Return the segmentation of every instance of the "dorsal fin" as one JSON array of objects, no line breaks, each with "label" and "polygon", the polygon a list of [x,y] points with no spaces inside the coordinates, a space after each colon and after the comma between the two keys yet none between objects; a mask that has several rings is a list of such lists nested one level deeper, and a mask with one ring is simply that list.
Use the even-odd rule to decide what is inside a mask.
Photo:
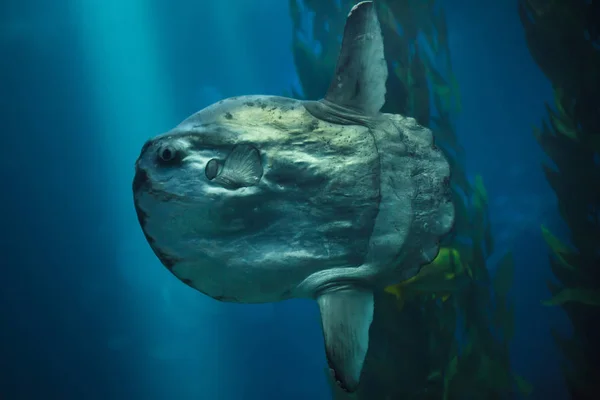
[{"label": "dorsal fin", "polygon": [[347,17],[342,43],[334,78],[325,97],[325,100],[366,115],[373,115],[377,114],[385,102],[386,83],[388,72],[384,54],[383,40],[380,26],[373,1],[363,1],[354,6]]}]

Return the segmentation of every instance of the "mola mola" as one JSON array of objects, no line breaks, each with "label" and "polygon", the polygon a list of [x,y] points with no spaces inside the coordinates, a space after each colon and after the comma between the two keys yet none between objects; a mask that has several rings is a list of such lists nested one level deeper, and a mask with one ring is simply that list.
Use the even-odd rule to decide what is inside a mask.
[{"label": "mola mola", "polygon": [[315,298],[320,310],[327,359],[331,370],[341,387],[350,392],[357,389],[368,346],[368,336],[374,308],[373,291],[415,276],[421,266],[433,260],[439,251],[439,238],[450,231],[455,216],[449,188],[450,165],[433,143],[431,131],[419,125],[413,118],[379,112],[384,103],[387,72],[381,30],[372,1],[358,3],[348,15],[334,78],[323,100],[301,101],[284,97],[255,95],[224,99],[192,115],[171,130],[146,142],[137,161],[133,188],[136,211],[146,238],[157,257],[177,278],[198,291],[220,301],[246,303],[274,302],[292,298]]}]

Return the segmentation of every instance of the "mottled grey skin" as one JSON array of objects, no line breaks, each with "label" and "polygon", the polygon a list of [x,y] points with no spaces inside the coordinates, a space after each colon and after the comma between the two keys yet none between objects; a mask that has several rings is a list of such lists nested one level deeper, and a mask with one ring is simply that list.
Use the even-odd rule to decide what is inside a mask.
[{"label": "mottled grey skin", "polygon": [[319,302],[327,356],[334,375],[346,391],[356,390],[368,344],[368,333],[373,311],[373,290],[412,277],[438,254],[438,239],[450,230],[455,216],[448,185],[450,171],[448,163],[433,144],[431,132],[410,118],[378,112],[384,102],[387,72],[380,29],[372,2],[361,2],[349,14],[335,76],[324,100],[307,102],[275,96],[245,96],[223,100],[195,114],[170,131],[145,143],[137,163],[133,187],[135,206],[145,236],[161,262],[184,283],[218,300],[245,303],[273,302],[293,298],[314,298]]},{"label": "mottled grey skin", "polygon": [[[397,115],[382,115],[371,127],[334,124],[315,118],[301,101],[273,96],[243,96],[222,101],[193,115],[167,134],[153,139],[140,156],[137,167],[147,178],[135,191],[135,201],[143,228],[157,255],[177,277],[205,294],[220,300],[248,303],[272,302],[295,297],[313,297],[329,286],[357,280],[371,286],[382,286],[415,276],[421,265],[432,260],[438,252],[437,240],[452,224],[447,184],[449,165],[433,146],[431,133],[408,118]],[[208,180],[204,172],[207,161],[213,158],[225,159],[229,150],[239,143],[250,143],[260,151],[264,175],[256,186],[230,190]],[[155,155],[165,142],[184,153],[181,163],[173,167],[160,167]]]},{"label": "mottled grey skin", "polygon": [[[373,137],[362,126],[347,127],[320,121],[308,113],[300,101],[278,97],[258,96],[245,96],[222,101],[192,116],[163,137],[155,139],[142,155],[136,166],[148,174],[146,188],[136,192],[136,207],[147,215],[142,222],[146,234],[160,244],[159,257],[176,260],[170,268],[176,276],[207,295],[222,300],[250,303],[278,301],[292,297],[313,297],[317,288],[304,284],[317,272],[341,267],[354,268],[360,266],[365,258],[379,203],[378,160]],[[258,185],[229,191],[205,178],[205,164],[212,158],[226,158],[228,150],[240,143],[249,143],[259,150],[262,159],[263,175]],[[170,169],[156,167],[155,154],[164,142],[177,144],[186,154],[181,165]]]}]

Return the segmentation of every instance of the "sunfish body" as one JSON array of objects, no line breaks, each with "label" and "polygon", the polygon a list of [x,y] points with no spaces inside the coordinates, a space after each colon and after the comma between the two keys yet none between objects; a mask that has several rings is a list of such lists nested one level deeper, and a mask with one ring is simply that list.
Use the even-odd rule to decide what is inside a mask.
[{"label": "sunfish body", "polygon": [[431,132],[408,117],[379,113],[384,103],[387,71],[379,22],[372,2],[361,2],[349,13],[335,76],[324,100],[304,101],[272,96],[246,96],[226,99],[197,112],[170,131],[145,143],[137,162],[133,188],[136,211],[145,236],[160,261],[181,281],[216,300],[244,303],[273,302],[293,298],[316,298],[321,313],[326,353],[331,370],[342,388],[351,392],[357,388],[368,345],[368,333],[373,314],[373,290],[413,277],[422,265],[434,259],[439,249],[438,240],[451,229],[455,215],[449,192],[449,164],[433,144]]}]

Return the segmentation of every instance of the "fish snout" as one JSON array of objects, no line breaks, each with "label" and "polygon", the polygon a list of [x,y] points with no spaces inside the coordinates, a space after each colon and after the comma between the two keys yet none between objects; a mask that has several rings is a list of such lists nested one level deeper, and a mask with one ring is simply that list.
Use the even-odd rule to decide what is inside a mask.
[{"label": "fish snout", "polygon": [[136,163],[135,171],[135,175],[133,181],[133,186],[132,184],[133,192],[135,193],[139,192],[142,188],[146,187],[149,183],[149,178],[148,174],[145,169],[144,169],[137,164]]}]

